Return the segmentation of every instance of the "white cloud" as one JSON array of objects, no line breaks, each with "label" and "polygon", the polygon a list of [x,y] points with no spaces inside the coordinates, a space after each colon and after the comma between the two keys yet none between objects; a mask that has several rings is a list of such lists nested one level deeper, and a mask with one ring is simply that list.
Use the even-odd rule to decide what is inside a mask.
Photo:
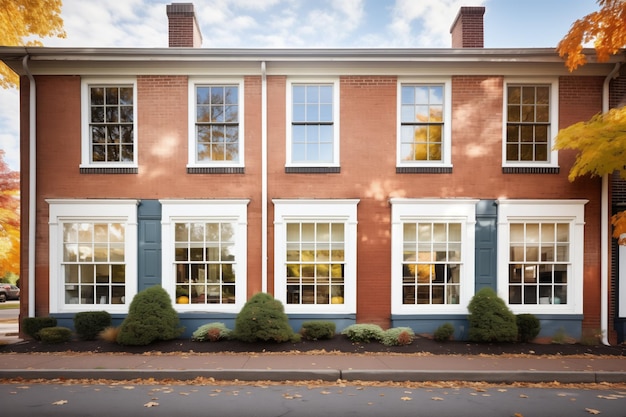
[{"label": "white cloud", "polygon": [[[467,0],[440,0],[428,2],[409,0],[396,0],[393,10],[391,22],[389,28],[396,38],[398,46],[425,47],[449,47],[451,43],[450,28],[460,8],[467,5]],[[473,0],[471,6],[481,6],[486,0]]]}]

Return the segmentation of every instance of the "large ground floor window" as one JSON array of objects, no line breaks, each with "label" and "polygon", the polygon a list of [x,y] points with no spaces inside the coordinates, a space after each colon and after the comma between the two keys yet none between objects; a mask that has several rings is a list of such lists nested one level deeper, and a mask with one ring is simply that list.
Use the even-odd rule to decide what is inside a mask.
[{"label": "large ground floor window", "polygon": [[584,205],[587,200],[499,200],[498,222],[498,287],[500,296],[506,301],[514,312],[547,313],[582,313],[582,286],[584,223]]},{"label": "large ground floor window", "polygon": [[133,200],[48,200],[50,211],[50,289],[51,312],[98,310],[117,312],[126,311],[128,304],[136,292],[136,243],[137,239],[136,222],[137,201]]},{"label": "large ground floor window", "polygon": [[239,311],[246,300],[247,263],[246,258],[247,236],[247,208],[248,200],[162,200],[162,233],[163,285],[170,293],[176,304],[176,308],[182,311],[211,310],[229,312]]},{"label": "large ground floor window", "polygon": [[356,308],[356,207],[359,200],[274,200],[275,210],[275,296],[284,303],[287,312],[315,312],[319,313],[328,312],[354,313]]},{"label": "large ground floor window", "polygon": [[413,314],[443,312],[455,313],[465,311],[467,303],[473,294],[474,278],[474,233],[476,200],[414,199],[393,198],[391,202],[392,206],[392,311],[397,314]]}]

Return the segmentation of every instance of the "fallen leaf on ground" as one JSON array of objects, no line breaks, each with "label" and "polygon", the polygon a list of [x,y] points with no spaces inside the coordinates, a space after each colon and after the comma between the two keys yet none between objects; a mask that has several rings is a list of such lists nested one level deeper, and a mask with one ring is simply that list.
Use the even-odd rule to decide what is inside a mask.
[{"label": "fallen leaf on ground", "polygon": [[51,403],[54,405],[63,405],[68,403],[68,401],[66,400],[60,400],[55,402]]},{"label": "fallen leaf on ground", "polygon": [[599,414],[602,413],[598,410],[589,408],[585,408],[585,412],[586,411],[590,414]]},{"label": "fallen leaf on ground", "polygon": [[152,401],[149,402],[145,404],[144,403],[144,407],[152,407],[159,406],[159,403]]},{"label": "fallen leaf on ground", "polygon": [[413,399],[410,397],[405,396],[400,398],[402,399],[400,400],[405,401],[410,401]]},{"label": "fallen leaf on ground", "polygon": [[432,397],[431,399],[435,401],[443,401],[443,398],[439,397]]}]

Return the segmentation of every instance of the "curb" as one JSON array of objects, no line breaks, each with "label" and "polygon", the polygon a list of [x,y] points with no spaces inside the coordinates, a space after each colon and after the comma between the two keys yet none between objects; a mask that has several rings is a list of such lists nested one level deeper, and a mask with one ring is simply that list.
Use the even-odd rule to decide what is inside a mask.
[{"label": "curb", "polygon": [[516,382],[543,383],[549,382],[570,383],[623,383],[626,379],[626,373],[620,372],[518,371],[458,371],[348,370],[297,370],[263,369],[229,370],[221,369],[215,370],[197,369],[175,370],[124,369],[14,369],[10,370],[0,370],[0,379],[44,379],[48,380],[59,379],[96,379],[129,380],[140,378],[159,380],[163,379],[192,380],[198,378],[210,378],[226,381],[310,381],[314,380],[335,381],[416,382],[426,382],[457,381],[499,383],[506,384]]}]

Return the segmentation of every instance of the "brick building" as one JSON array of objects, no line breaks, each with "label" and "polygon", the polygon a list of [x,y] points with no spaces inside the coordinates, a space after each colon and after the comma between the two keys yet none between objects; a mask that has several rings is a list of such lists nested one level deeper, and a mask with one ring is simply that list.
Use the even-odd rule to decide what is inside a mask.
[{"label": "brick building", "polygon": [[189,335],[200,324],[219,320],[231,327],[236,315],[250,295],[265,290],[283,302],[295,330],[306,319],[335,320],[339,329],[356,322],[412,327],[416,332],[431,332],[444,322],[454,323],[457,339],[467,336],[467,305],[474,293],[484,286],[493,287],[515,313],[532,313],[541,319],[544,337],[563,331],[578,339],[586,331],[601,329],[614,341],[621,335],[617,308],[619,285],[610,267],[609,186],[607,179],[566,179],[576,155],[551,149],[557,131],[606,109],[618,95],[620,54],[607,63],[591,62],[571,75],[553,49],[489,49],[483,47],[483,7],[462,7],[452,26],[452,49],[203,49],[192,4],[167,5],[170,38],[168,49],[0,47],[0,58],[21,75],[22,219],[22,316],[54,316],[68,327],[76,311],[107,310],[121,322],[135,293],[158,283],[168,291]]}]

